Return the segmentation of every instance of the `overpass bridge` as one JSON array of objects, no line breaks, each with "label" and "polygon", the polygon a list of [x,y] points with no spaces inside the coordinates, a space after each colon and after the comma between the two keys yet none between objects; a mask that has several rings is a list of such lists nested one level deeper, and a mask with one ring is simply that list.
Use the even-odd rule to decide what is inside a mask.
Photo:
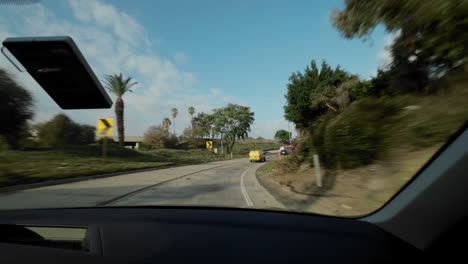
[{"label": "overpass bridge", "polygon": [[[138,149],[143,141],[143,136],[125,136],[124,139],[124,146],[128,148],[134,149]],[[108,136],[108,138],[112,138],[114,141],[118,142],[118,136]],[[96,140],[98,140],[103,137],[101,136],[96,136]]]}]

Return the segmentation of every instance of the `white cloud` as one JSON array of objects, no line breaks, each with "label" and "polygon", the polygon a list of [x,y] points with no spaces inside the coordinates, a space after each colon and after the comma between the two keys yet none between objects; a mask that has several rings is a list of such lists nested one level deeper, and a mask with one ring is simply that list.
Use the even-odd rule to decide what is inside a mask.
[{"label": "white cloud", "polygon": [[187,58],[185,54],[186,53],[180,52],[176,52],[174,55],[174,61],[178,64],[185,64],[187,62]]},{"label": "white cloud", "polygon": [[149,44],[150,42],[143,27],[132,17],[124,12],[117,10],[114,6],[95,0],[82,0],[78,1],[68,1],[73,11],[76,18],[83,22],[91,24],[95,24],[100,27],[105,29],[109,28],[121,39],[133,45]]},{"label": "white cloud", "polygon": [[257,137],[261,137],[269,139],[273,139],[276,132],[277,131],[282,129],[287,130],[289,130],[292,134],[293,139],[297,134],[293,123],[289,123],[289,128],[288,125],[288,121],[284,120],[272,120],[268,121],[262,120],[256,120],[251,127],[251,132],[249,136],[256,138]]},{"label": "white cloud", "polygon": [[213,95],[217,96],[221,94],[221,90],[216,88],[214,88],[210,89],[210,90]]},{"label": "white cloud", "polygon": [[384,45],[380,51],[378,52],[377,57],[379,61],[379,68],[383,68],[387,66],[392,63],[393,59],[393,57],[390,49],[396,38],[399,36],[400,32],[398,30],[397,32],[393,32],[388,34],[384,37]]},{"label": "white cloud", "polygon": [[[201,91],[194,88],[198,82],[196,76],[192,73],[180,70],[176,65],[187,59],[183,52],[177,52],[172,61],[157,55],[151,50],[153,37],[150,37],[144,28],[136,19],[112,6],[97,0],[88,0],[84,1],[69,1],[69,6],[72,10],[75,19],[66,19],[40,4],[29,7],[24,7],[20,10],[10,8],[9,18],[4,18],[0,27],[0,37],[21,36],[47,36],[68,35],[73,38],[99,79],[103,80],[103,75],[122,72],[127,76],[132,76],[139,84],[133,88],[135,93],[129,93],[124,96],[125,105],[126,135],[142,135],[149,126],[160,122],[165,117],[170,116],[170,108],[175,107],[179,108],[179,115],[176,121],[178,134],[182,131],[184,126],[188,126],[190,118],[186,109],[190,106],[194,106],[197,111],[208,112],[215,107],[219,107],[229,102],[239,103],[240,99],[222,94],[220,89]],[[15,75],[23,85],[32,91],[38,107],[36,114],[36,121],[45,121],[58,112],[65,112],[77,121],[91,124],[95,124],[97,118],[114,116],[112,109],[63,111],[52,100],[35,82],[27,73],[16,73]],[[0,58],[0,67],[8,68],[11,72],[16,71],[6,59]]]}]

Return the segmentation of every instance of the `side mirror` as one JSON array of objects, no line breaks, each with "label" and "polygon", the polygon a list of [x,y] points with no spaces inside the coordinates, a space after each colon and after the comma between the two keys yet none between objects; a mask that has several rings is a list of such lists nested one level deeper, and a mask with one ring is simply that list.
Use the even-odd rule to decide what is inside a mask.
[{"label": "side mirror", "polygon": [[32,37],[8,38],[3,41],[3,46],[7,48],[12,55],[19,61],[28,72],[62,109],[85,109],[108,108],[112,107],[112,101],[96,77],[94,73],[75,43],[72,38],[66,36],[64,37]]}]

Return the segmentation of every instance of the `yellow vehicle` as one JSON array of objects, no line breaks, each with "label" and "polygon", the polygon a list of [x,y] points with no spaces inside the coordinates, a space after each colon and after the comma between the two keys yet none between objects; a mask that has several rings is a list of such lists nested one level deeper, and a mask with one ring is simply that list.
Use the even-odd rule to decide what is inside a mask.
[{"label": "yellow vehicle", "polygon": [[249,156],[250,162],[259,161],[266,161],[266,158],[264,152],[259,150],[253,150],[249,152]]}]

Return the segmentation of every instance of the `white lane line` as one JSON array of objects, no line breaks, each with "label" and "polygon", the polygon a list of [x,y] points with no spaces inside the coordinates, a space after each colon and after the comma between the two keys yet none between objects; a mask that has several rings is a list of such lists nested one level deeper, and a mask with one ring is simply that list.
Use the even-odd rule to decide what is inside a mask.
[{"label": "white lane line", "polygon": [[241,175],[240,184],[241,191],[244,197],[247,204],[247,206],[253,206],[253,204],[244,186],[244,177],[246,174],[252,167],[250,167]]}]

